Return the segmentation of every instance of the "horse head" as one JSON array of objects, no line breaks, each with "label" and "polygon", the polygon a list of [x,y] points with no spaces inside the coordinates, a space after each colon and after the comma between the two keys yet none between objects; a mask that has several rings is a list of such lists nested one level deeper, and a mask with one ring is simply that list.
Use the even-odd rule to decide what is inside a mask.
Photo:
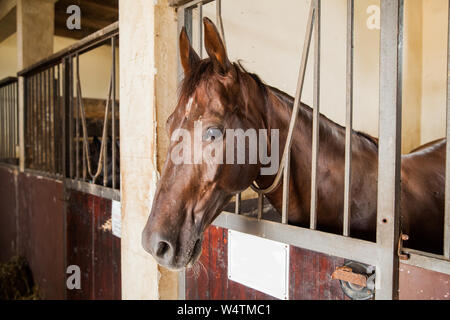
[{"label": "horse head", "polygon": [[246,144],[241,149],[236,145],[230,146],[229,140],[225,138],[232,129],[243,133],[250,128],[260,129],[265,127],[261,114],[248,106],[251,100],[253,104],[264,105],[263,96],[257,94],[261,89],[248,73],[243,71],[240,66],[229,61],[225,47],[215,25],[206,17],[204,21],[205,39],[205,47],[209,57],[201,60],[190,44],[187,34],[183,28],[179,40],[180,56],[185,78],[182,83],[179,101],[173,113],[167,120],[166,127],[171,140],[166,159],[154,198],[151,212],[142,235],[142,244],[145,250],[152,254],[159,264],[175,270],[190,266],[197,261],[201,253],[203,233],[234,195],[248,188],[260,173],[261,161],[246,161],[239,163],[223,160],[231,151],[233,160],[243,152],[247,155],[250,147]]}]

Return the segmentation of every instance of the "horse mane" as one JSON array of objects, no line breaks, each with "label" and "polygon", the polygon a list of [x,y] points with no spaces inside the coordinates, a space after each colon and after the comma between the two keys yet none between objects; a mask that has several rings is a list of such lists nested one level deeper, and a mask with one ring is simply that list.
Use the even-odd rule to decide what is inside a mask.
[{"label": "horse mane", "polygon": [[[207,58],[202,60],[193,67],[189,75],[182,80],[181,84],[179,97],[180,101],[186,101],[192,95],[199,84],[213,76],[217,76],[211,59]],[[294,103],[294,98],[280,89],[265,84],[257,74],[249,72],[245,69],[240,60],[239,60],[233,64],[237,73],[237,78],[240,80],[244,79],[244,74],[250,77],[255,81],[263,96],[265,101],[269,100],[268,95],[270,91],[292,110]],[[374,145],[378,150],[378,139],[364,132],[353,130],[353,133]],[[321,114],[322,119],[339,128],[345,130],[345,127],[341,126],[324,115]],[[300,110],[304,109],[313,110],[308,105],[301,103],[304,108],[300,108]],[[309,111],[308,116],[312,118],[312,114]]]}]

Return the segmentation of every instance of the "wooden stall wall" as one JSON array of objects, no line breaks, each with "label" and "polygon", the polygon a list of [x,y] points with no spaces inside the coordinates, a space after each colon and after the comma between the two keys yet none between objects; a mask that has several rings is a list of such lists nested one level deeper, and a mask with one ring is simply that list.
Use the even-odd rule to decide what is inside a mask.
[{"label": "wooden stall wall", "polygon": [[121,263],[120,239],[113,235],[111,229],[111,200],[101,198],[77,191],[68,191],[67,224],[67,266],[76,265],[80,267],[81,273],[81,290],[67,290],[67,299],[121,299]]},{"label": "wooden stall wall", "polygon": [[64,252],[64,198],[63,183],[60,181],[21,172],[18,177],[18,185],[17,189],[18,197],[18,253],[26,257],[32,270],[34,279],[39,287],[40,296],[44,299],[65,299],[65,275]]},{"label": "wooden stall wall", "polygon": [[[198,264],[186,272],[186,299],[198,300],[215,299],[276,299],[228,279],[227,268],[228,263],[227,256],[227,239],[228,233],[226,229],[218,228],[212,225],[205,233],[202,255]],[[335,268],[344,265],[344,259],[333,257],[291,246],[290,251],[290,273],[289,298],[293,300],[349,300],[342,291],[338,281],[330,279]],[[400,268],[400,274],[399,283],[401,300],[450,300],[450,275],[440,273],[408,265],[401,263]]]},{"label": "wooden stall wall", "polygon": [[1,165],[0,168],[0,263],[6,262],[17,253],[17,209],[16,186],[17,175],[18,173],[17,168]]},{"label": "wooden stall wall", "polygon": [[[41,299],[121,299],[120,239],[111,234],[111,201],[80,192],[67,190],[65,196],[63,182],[30,173],[19,173],[17,167],[0,165],[0,262],[5,262],[15,255],[23,255],[29,263],[35,281],[38,286]],[[82,281],[80,290],[68,290],[66,286],[66,270],[69,265],[79,265]]]},{"label": "wooden stall wall", "polygon": [[[205,232],[202,255],[196,266],[186,272],[186,299],[198,300],[215,299],[245,300],[262,299],[276,299],[270,296],[240,284],[228,279],[227,267],[228,263],[227,256],[227,229],[212,226]],[[335,268],[343,265],[344,259],[332,257],[291,246],[290,251],[290,275],[289,298],[293,300],[305,299],[336,300],[347,299],[340,288],[339,282],[331,279],[331,275]]]}]

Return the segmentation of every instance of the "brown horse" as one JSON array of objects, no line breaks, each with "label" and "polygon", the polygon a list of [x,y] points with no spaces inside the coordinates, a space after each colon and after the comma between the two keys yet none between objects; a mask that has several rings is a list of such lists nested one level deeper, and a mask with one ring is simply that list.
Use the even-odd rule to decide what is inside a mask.
[{"label": "brown horse", "polygon": [[[216,143],[218,139],[210,139],[211,134],[226,135],[225,129],[279,129],[280,151],[284,148],[293,106],[293,98],[278,90],[262,83],[256,75],[248,73],[238,64],[230,62],[218,31],[212,22],[204,18],[205,45],[209,58],[201,61],[190,45],[187,35],[183,29],[180,38],[180,56],[185,75],[178,104],[166,123],[170,135],[177,129],[182,128],[194,134],[195,121],[200,121],[204,129],[202,147]],[[175,148],[177,141],[172,141],[155,196],[151,213],[142,236],[143,247],[162,265],[172,269],[179,269],[193,264],[201,254],[202,234],[218,215],[234,195],[247,189],[255,180],[260,187],[269,187],[275,176],[264,176],[259,173],[263,163],[225,164],[204,163],[196,164],[174,164],[169,155]],[[402,192],[401,197],[402,231],[410,236],[408,247],[442,254],[444,208],[445,140],[441,140],[402,157]],[[317,225],[319,230],[335,233],[342,233],[344,190],[345,129],[321,115],[319,143]],[[376,227],[378,151],[377,140],[359,131],[352,134],[351,236],[375,241]],[[312,128],[312,111],[307,105],[301,105],[292,145],[290,171],[289,223],[300,226],[309,226],[311,178]],[[282,203],[282,186],[266,196],[272,205],[280,212]]]}]

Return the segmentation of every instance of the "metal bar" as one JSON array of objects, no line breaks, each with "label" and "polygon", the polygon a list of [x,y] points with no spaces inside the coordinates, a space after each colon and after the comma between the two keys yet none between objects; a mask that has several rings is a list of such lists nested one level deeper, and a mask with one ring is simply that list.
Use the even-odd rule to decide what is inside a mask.
[{"label": "metal bar", "polygon": [[200,58],[201,59],[202,59],[203,53],[203,12],[203,7],[202,3],[197,4],[199,20],[198,30],[199,28],[198,47],[198,54]]},{"label": "metal bar", "polygon": [[198,5],[200,3],[202,3],[204,5],[208,3],[215,1],[213,0],[198,0],[188,1],[186,0],[181,2],[183,2],[183,4],[177,5],[177,11],[184,10],[187,8]]},{"label": "metal bar", "polygon": [[[80,156],[79,143],[80,137],[79,126],[80,128],[79,119],[79,113],[80,115],[79,107],[82,97],[78,95],[78,90],[77,92],[76,101],[77,101],[75,109],[75,160],[76,166],[75,170],[76,174],[75,175],[76,179],[79,179],[80,175],[79,168],[80,170],[80,164],[79,160]],[[77,74],[79,74],[79,56],[80,55],[76,54],[76,62]],[[79,82],[80,80],[77,76],[76,84],[77,86],[81,85]]]},{"label": "metal bar", "polygon": [[309,250],[326,254],[332,256],[344,258],[357,261],[371,265],[377,265],[379,247],[373,242],[345,237],[340,235],[283,224],[266,220],[260,220],[242,215],[238,215],[228,212],[223,212],[214,220],[213,225],[218,227],[230,229],[291,245]]},{"label": "metal bar", "polygon": [[185,300],[186,298],[186,278],[185,269],[182,270],[178,272],[178,300]]},{"label": "metal bar", "polygon": [[43,121],[44,115],[43,109],[44,109],[44,92],[43,79],[43,73],[39,71],[39,83],[38,87],[39,93],[39,123],[38,121],[39,135],[38,141],[39,149],[39,169],[41,170],[43,169],[44,159],[44,148],[43,150],[44,145],[43,141],[44,137]]},{"label": "metal bar", "polygon": [[50,89],[50,69],[45,70],[46,80],[46,89],[45,114],[44,120],[45,122],[45,140],[46,146],[45,144],[46,150],[46,170],[51,172],[50,159],[51,155],[50,148],[50,137],[51,139],[49,124],[50,126],[49,116],[50,118],[50,102],[51,98]]},{"label": "metal bar", "polygon": [[401,38],[401,19],[403,11],[403,0],[381,0],[381,9],[380,92],[379,133],[379,160],[378,183],[377,230],[377,244],[380,248],[379,257],[379,262],[377,266],[376,289],[376,299],[398,299],[398,283],[399,261],[397,254],[398,241],[400,233],[399,221],[400,217],[400,178],[401,156],[401,71],[399,62],[401,58],[400,48]]},{"label": "metal bar", "polygon": [[227,48],[226,43],[225,35],[224,30],[222,15],[222,1],[220,0],[216,0],[216,22],[221,35],[222,39],[225,49]]},{"label": "metal bar", "polygon": [[3,159],[3,148],[4,144],[3,139],[4,139],[3,128],[3,110],[4,102],[3,91],[3,87],[0,87],[0,159]]},{"label": "metal bar", "polygon": [[11,131],[12,133],[11,126],[11,87],[9,86],[8,86],[5,88],[7,93],[7,101],[6,105],[7,117],[7,150],[8,148],[7,156],[8,160],[11,156]]},{"label": "metal bar", "polygon": [[235,199],[235,214],[238,214],[238,216],[241,212],[241,193],[237,193],[239,194],[236,194]]},{"label": "metal bar", "polygon": [[351,202],[351,171],[352,149],[353,106],[353,67],[354,45],[354,0],[347,0],[347,41],[346,82],[346,127],[345,150],[345,161],[344,196],[344,201],[343,236],[350,236]]},{"label": "metal bar", "polygon": [[264,196],[262,193],[259,193],[258,196],[258,211],[257,216],[258,220],[261,220],[262,218],[263,212]]},{"label": "metal bar", "polygon": [[297,84],[295,97],[293,109],[291,119],[289,124],[289,128],[287,137],[283,153],[282,159],[276,176],[271,186],[265,189],[261,189],[253,184],[251,187],[255,191],[259,193],[266,194],[271,192],[275,190],[278,186],[284,171],[284,165],[286,162],[286,158],[291,147],[293,138],[293,133],[296,123],[298,111],[301,102],[301,98],[309,53],[312,35],[314,16],[315,8],[314,3],[311,3],[309,12],[308,16],[307,29],[305,35],[304,43],[300,67]]},{"label": "metal bar", "polygon": [[64,178],[70,178],[71,163],[66,161],[71,159],[70,155],[71,151],[70,146],[70,115],[71,109],[70,104],[71,104],[69,95],[71,83],[70,78],[70,57],[64,59],[63,63],[62,74],[63,83],[62,92],[63,99],[62,104],[62,125],[63,123],[62,134],[63,138],[62,145],[62,166],[63,174]]},{"label": "metal bar", "polygon": [[5,157],[6,159],[9,158],[10,151],[9,134],[10,129],[9,112],[10,104],[9,106],[10,94],[8,86],[4,88],[5,92],[5,97],[6,97],[4,105],[5,115],[5,129],[6,127],[5,134],[5,150],[6,148]]},{"label": "metal bar", "polygon": [[[446,134],[447,138],[446,151],[446,169],[445,192],[445,211],[444,234],[444,255],[448,260],[450,257],[450,143],[448,143],[450,140],[450,77],[450,22],[448,32],[447,73],[447,115]],[[450,1],[448,11],[450,20]]]},{"label": "metal bar", "polygon": [[314,85],[313,112],[312,147],[311,181],[311,194],[310,217],[310,228],[314,230],[317,228],[317,168],[319,152],[320,106],[320,66],[321,48],[320,44],[321,38],[321,0],[315,0],[315,12],[314,29],[315,49],[314,72]]},{"label": "metal bar", "polygon": [[450,261],[446,257],[439,255],[432,254],[411,249],[407,248],[403,248],[403,252],[407,253],[409,256],[409,260],[402,260],[400,264],[405,264],[415,266],[420,268],[450,275]]},{"label": "metal bar", "polygon": [[3,112],[5,103],[4,88],[5,87],[1,87],[0,90],[0,126],[1,124],[0,131],[0,137],[1,139],[0,144],[1,142],[0,149],[0,159],[3,159],[4,157],[5,133],[4,135],[4,117]]},{"label": "metal bar", "polygon": [[113,36],[111,40],[112,52],[112,64],[113,62],[112,75],[112,112],[111,110],[112,126],[111,128],[112,132],[112,139],[111,137],[112,145],[112,188],[116,190],[116,123],[115,118],[116,84],[116,40]]},{"label": "metal bar", "polygon": [[63,128],[65,119],[64,114],[64,105],[62,104],[60,92],[61,88],[60,87],[62,83],[61,68],[59,63],[57,66],[57,73],[58,75],[56,92],[57,110],[57,119],[56,123],[57,127],[57,133],[56,137],[57,141],[56,144],[58,153],[57,162],[57,172],[63,174],[63,166],[66,164],[63,162],[63,145],[65,144]]},{"label": "metal bar", "polygon": [[68,138],[69,148],[69,162],[70,170],[69,177],[72,178],[74,177],[74,169],[73,164],[74,166],[73,158],[74,154],[73,145],[73,132],[74,134],[73,121],[74,104],[73,93],[73,57],[69,55],[69,70],[68,68],[69,76],[69,89],[68,93],[69,103],[69,116],[68,114],[69,122]]},{"label": "metal bar", "polygon": [[186,32],[191,42],[192,42],[193,37],[192,28],[192,12],[193,8],[188,8],[184,10],[184,26],[186,30]]},{"label": "metal bar", "polygon": [[51,98],[52,104],[51,103],[52,108],[51,112],[52,132],[52,168],[54,173],[57,173],[56,162],[56,126],[56,91],[57,83],[55,77],[55,67],[52,67],[52,100]]},{"label": "metal bar", "polygon": [[0,87],[0,144],[0,159],[3,159],[4,157],[3,153],[4,145],[4,119],[3,114],[4,102],[5,98],[4,97],[4,91],[3,87]]},{"label": "metal bar", "polygon": [[[16,111],[16,158],[19,158],[20,156],[20,152],[21,151],[17,152],[19,148],[20,143],[19,140],[20,140],[19,133],[19,125],[20,127],[19,120],[19,102],[18,104],[19,98],[19,89],[18,80],[16,83],[16,88],[15,92],[16,96],[15,102],[16,100],[16,107],[15,105]],[[25,98],[28,99],[28,95],[29,93],[26,85],[24,92],[25,94]]]},{"label": "metal bar", "polygon": [[290,162],[291,158],[290,155],[290,151],[289,149],[285,160],[283,176],[283,183],[282,204],[282,218],[281,222],[284,224],[288,224],[289,201],[290,183]]},{"label": "metal bar", "polygon": [[5,106],[6,106],[6,137],[7,141],[6,145],[7,149],[6,158],[10,159],[11,151],[10,137],[11,129],[11,107],[10,103],[11,97],[11,91],[9,86],[8,85],[5,89],[7,98]]},{"label": "metal bar", "polygon": [[107,199],[118,201],[120,201],[120,191],[115,189],[109,188],[103,186],[77,180],[71,179],[67,179],[65,182],[67,187],[71,189],[79,191],[90,194]]},{"label": "metal bar", "polygon": [[115,22],[102,29],[97,31],[78,41],[72,45],[51,55],[48,57],[18,72],[18,76],[23,76],[29,73],[48,67],[49,65],[56,64],[66,57],[71,56],[77,53],[80,54],[87,51],[99,46],[108,41],[110,37],[119,33],[119,22]]},{"label": "metal bar", "polygon": [[29,168],[31,164],[31,160],[33,156],[33,145],[34,147],[33,140],[33,110],[35,94],[34,91],[34,77],[30,75],[28,76],[24,77],[29,79],[29,86],[28,88],[30,97],[29,104],[28,106],[25,106],[24,111],[28,118],[28,139],[25,146],[28,148],[28,152],[25,152],[25,168]]}]

